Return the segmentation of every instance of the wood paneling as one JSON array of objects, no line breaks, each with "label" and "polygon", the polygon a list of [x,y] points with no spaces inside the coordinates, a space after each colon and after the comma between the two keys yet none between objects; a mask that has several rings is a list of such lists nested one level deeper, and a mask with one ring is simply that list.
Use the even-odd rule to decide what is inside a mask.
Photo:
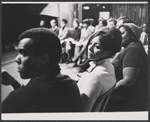
[{"label": "wood paneling", "polygon": [[112,6],[111,17],[118,18],[122,16],[126,16],[132,19],[136,25],[137,24],[139,26],[141,26],[143,23],[148,22],[148,4],[113,4]]}]

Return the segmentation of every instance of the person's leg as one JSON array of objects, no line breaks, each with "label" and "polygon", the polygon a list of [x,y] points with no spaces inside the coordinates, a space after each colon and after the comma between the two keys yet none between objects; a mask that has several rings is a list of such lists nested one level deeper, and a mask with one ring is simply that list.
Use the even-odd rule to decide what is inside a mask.
[{"label": "person's leg", "polygon": [[[81,47],[76,45],[75,44],[74,57],[74,58],[78,58],[77,57],[81,49]],[[74,65],[72,66],[77,66],[77,61],[78,63],[79,58],[74,61]]]}]

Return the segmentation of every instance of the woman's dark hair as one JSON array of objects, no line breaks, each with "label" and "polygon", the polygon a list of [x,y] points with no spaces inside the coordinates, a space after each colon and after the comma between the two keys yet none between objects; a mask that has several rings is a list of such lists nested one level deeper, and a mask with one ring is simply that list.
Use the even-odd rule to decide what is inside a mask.
[{"label": "woman's dark hair", "polygon": [[126,16],[123,16],[117,19],[117,23],[119,20],[123,20],[123,23],[134,23],[131,19]]},{"label": "woman's dark hair", "polygon": [[130,27],[127,26],[123,24],[121,25],[120,25],[118,29],[121,29],[119,28],[124,27],[128,33],[132,38],[131,38],[133,42],[141,42],[137,40],[140,40],[138,39],[130,28]]},{"label": "woman's dark hair", "polygon": [[56,34],[47,28],[33,28],[31,29],[30,29],[24,32],[20,35],[18,39],[19,41],[25,38],[31,38],[32,41],[31,42],[29,45],[29,49],[33,52],[33,54],[37,56],[42,53],[45,53],[49,55],[51,62],[59,62],[60,60],[62,51],[60,41]]},{"label": "woman's dark hair", "polygon": [[84,19],[82,23],[84,24],[84,23],[88,25],[89,27],[90,25],[90,20],[88,19]]},{"label": "woman's dark hair", "polygon": [[103,25],[103,26],[107,26],[107,21],[105,19],[101,18],[100,19],[99,17],[98,22],[101,21],[102,21]]},{"label": "woman's dark hair", "polygon": [[74,23],[75,21],[78,25],[78,27],[80,23],[79,23],[78,19],[75,18],[73,21]]},{"label": "woman's dark hair", "polygon": [[96,37],[99,37],[99,40],[101,44],[101,46],[104,52],[105,51],[110,51],[111,53],[110,57],[112,56],[121,50],[121,46],[122,38],[121,33],[118,29],[112,28],[113,29],[109,29],[106,33],[106,31],[99,31],[93,34],[90,38],[88,42],[88,45],[92,39]]},{"label": "woman's dark hair", "polygon": [[65,19],[60,20],[66,24],[69,22]]}]

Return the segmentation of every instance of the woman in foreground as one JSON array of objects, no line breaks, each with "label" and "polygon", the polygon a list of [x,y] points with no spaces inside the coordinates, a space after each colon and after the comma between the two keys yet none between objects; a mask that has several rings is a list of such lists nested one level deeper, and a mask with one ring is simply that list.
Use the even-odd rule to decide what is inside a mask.
[{"label": "woman in foreground", "polygon": [[83,105],[83,111],[88,112],[89,112],[93,109],[92,108],[98,97],[102,95],[111,89],[116,83],[116,81],[114,69],[111,63],[111,59],[110,59],[116,52],[120,51],[121,47],[121,40],[122,40],[120,31],[116,29],[111,29],[113,30],[103,31],[99,31],[93,34],[89,40],[88,44],[87,45],[88,55],[88,59],[90,60],[92,64],[87,73],[84,74],[81,78],[78,83],[78,85],[82,99]]}]

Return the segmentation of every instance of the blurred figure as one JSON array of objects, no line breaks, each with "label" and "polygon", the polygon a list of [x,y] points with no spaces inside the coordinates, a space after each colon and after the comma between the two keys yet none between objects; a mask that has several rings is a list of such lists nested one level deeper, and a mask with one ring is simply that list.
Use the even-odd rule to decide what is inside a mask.
[{"label": "blurred figure", "polygon": [[60,24],[61,26],[60,30],[59,31],[59,35],[58,36],[61,41],[67,38],[68,37],[69,29],[67,26],[68,21],[66,19],[62,19]]},{"label": "blurred figure", "polygon": [[[88,40],[92,34],[91,30],[89,29],[90,23],[91,22],[87,19],[84,19],[83,22],[83,29],[81,31],[81,36],[79,41],[76,45],[81,49],[81,48],[85,47],[88,41]],[[80,56],[81,57],[77,59],[79,59],[79,63],[80,63],[85,61],[87,57],[86,56],[86,51],[84,51],[84,53]]]},{"label": "blurred figure", "polygon": [[41,20],[40,23],[40,27],[46,27],[46,23],[45,20]]},{"label": "blurred figure", "polygon": [[148,55],[148,39],[149,41],[148,32],[148,23],[144,23],[142,27],[142,31],[143,31],[141,34],[140,40],[142,43],[145,49],[145,51]]},{"label": "blurred figure", "polygon": [[144,23],[142,26],[142,29],[143,33],[142,31],[140,39],[143,45],[148,45],[148,23]]},{"label": "blurred figure", "polygon": [[68,26],[67,28],[67,23],[68,21],[66,19],[62,19],[60,24],[61,26],[60,30],[59,28],[59,32],[58,36],[60,40],[62,47],[62,57],[60,62],[62,62],[60,63],[66,62],[67,58],[66,48],[66,44],[65,39],[68,38],[69,30]]},{"label": "blurred figure", "polygon": [[58,36],[59,33],[59,29],[56,23],[56,20],[54,19],[53,18],[50,22],[51,27],[50,30],[54,31]]},{"label": "blurred figure", "polygon": [[111,18],[107,20],[107,28],[108,26],[111,30],[111,28],[116,28],[117,20],[115,18]]},{"label": "blurred figure", "polygon": [[95,27],[93,26],[94,22],[95,21],[91,18],[89,19],[90,23],[89,29],[91,30],[92,34],[95,32]]},{"label": "blurred figure", "polygon": [[117,19],[117,21],[116,28],[120,28],[118,27],[124,23],[134,23],[131,19],[126,16],[124,16]]},{"label": "blurred figure", "polygon": [[101,17],[98,19],[98,24],[95,28],[95,32],[99,31],[101,27],[106,26],[107,26],[107,21]]},{"label": "blurred figure", "polygon": [[116,56],[112,61],[113,67],[114,65],[117,81],[117,83],[112,96],[110,99],[108,106],[108,110],[111,111],[147,111],[148,109],[148,61],[147,56],[143,47],[140,41],[139,40],[141,32],[138,26],[132,23],[125,23],[121,25],[120,24],[119,29],[122,35],[122,45],[125,49]]},{"label": "blurred figure", "polygon": [[88,43],[87,47],[88,53],[88,59],[94,64],[89,68],[88,72],[84,73],[84,74],[78,82],[78,85],[80,92],[83,104],[83,110],[84,112],[88,112],[92,111],[93,106],[97,99],[108,91],[115,85],[116,81],[114,67],[112,66],[110,58],[113,55],[121,49],[121,39],[122,39],[120,31],[117,29],[111,29],[113,30],[103,31],[99,31],[93,34],[89,40]]},{"label": "blurred figure", "polygon": [[74,19],[73,22],[73,28],[74,29],[70,30],[68,38],[65,40],[67,44],[66,45],[66,51],[68,55],[67,63],[72,62],[72,58],[75,56],[77,56],[80,50],[80,47],[76,45],[80,39],[81,33],[81,29],[79,27],[79,23],[78,19]]}]

